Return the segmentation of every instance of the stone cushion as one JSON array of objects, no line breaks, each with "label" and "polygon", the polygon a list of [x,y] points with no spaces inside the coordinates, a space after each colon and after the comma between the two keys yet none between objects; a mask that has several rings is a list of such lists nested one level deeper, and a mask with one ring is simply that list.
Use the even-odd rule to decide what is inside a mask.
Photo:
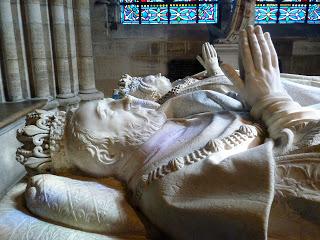
[{"label": "stone cushion", "polygon": [[25,197],[27,208],[35,215],[71,228],[78,229],[83,231],[115,236],[138,235],[144,236],[147,233],[143,224],[135,211],[126,199],[125,192],[121,183],[113,178],[102,178],[96,179],[92,178],[69,175],[69,177],[58,176],[50,174],[39,174],[28,179],[28,184],[25,193]]},{"label": "stone cushion", "polygon": [[0,240],[35,240],[33,239],[41,240],[99,240],[122,239],[146,239],[146,236],[129,235],[131,236],[109,236],[76,230],[59,225],[52,222],[51,223],[46,220],[43,220],[32,215],[25,206],[24,193],[27,184],[24,182],[18,184],[8,192],[0,202]]}]

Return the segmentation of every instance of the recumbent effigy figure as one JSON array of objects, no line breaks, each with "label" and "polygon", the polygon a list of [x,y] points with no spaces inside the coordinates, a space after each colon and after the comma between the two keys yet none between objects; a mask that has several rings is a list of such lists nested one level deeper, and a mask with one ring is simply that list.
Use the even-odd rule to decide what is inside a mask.
[{"label": "recumbent effigy figure", "polygon": [[[80,169],[82,173],[96,177],[114,177],[124,183],[131,198],[131,203],[141,211],[148,221],[167,237],[175,239],[267,239],[268,234],[284,239],[297,239],[301,236],[290,228],[298,223],[291,219],[295,218],[309,228],[305,238],[319,236],[320,212],[319,193],[319,144],[320,114],[315,108],[302,106],[289,95],[281,84],[277,56],[268,33],[263,34],[260,26],[251,27],[241,32],[240,49],[243,68],[241,79],[229,65],[223,65],[224,71],[233,84],[229,89],[238,90],[236,95],[222,87],[219,91],[197,89],[169,98],[161,105],[152,101],[127,96],[119,100],[107,99],[84,103],[76,110],[67,114],[65,124],[60,128],[52,124],[51,129],[62,129],[57,135],[51,134],[54,141],[50,146],[60,142],[59,149],[54,149],[55,155],[51,167],[57,172],[70,168]],[[100,185],[84,183],[91,201],[81,197],[81,181],[50,175],[38,175],[31,179],[26,190],[27,205],[34,214],[69,227],[108,235],[119,235],[127,233],[124,226],[130,225],[132,234],[144,232],[142,224],[129,206],[117,206],[115,194]],[[202,62],[217,60],[212,46],[205,44]],[[308,86],[311,101],[307,104],[316,104],[320,102],[320,90]],[[284,207],[290,208],[290,214],[281,215]],[[64,195],[63,190],[67,185],[69,189]],[[285,224],[282,229],[278,223]]]},{"label": "recumbent effigy figure", "polygon": [[[202,89],[219,91],[221,87],[221,84],[225,84],[232,88],[231,82],[227,79],[219,66],[218,57],[216,52],[212,45],[206,43],[202,45],[202,50],[204,58],[197,56],[197,59],[206,70],[192,76],[188,76],[182,79],[177,80],[171,83],[169,79],[161,75],[161,73],[144,77],[133,77],[127,74],[123,75],[118,84],[118,88],[113,90],[113,99],[119,99],[127,95],[129,95],[147,100],[152,100],[162,104],[163,103],[170,98],[188,91],[198,90]],[[212,54],[212,56],[206,55],[208,54]]]}]

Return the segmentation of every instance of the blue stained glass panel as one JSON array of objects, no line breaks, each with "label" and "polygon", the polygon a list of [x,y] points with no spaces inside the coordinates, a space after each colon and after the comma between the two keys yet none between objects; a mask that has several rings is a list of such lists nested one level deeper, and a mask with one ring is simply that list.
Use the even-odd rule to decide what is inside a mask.
[{"label": "blue stained glass panel", "polygon": [[188,2],[192,3],[191,4],[196,2],[196,0],[173,0],[173,3],[186,2],[190,3]]},{"label": "blue stained glass panel", "polygon": [[168,9],[167,5],[142,5],[141,8],[141,24],[167,24],[168,22]]},{"label": "blue stained glass panel", "polygon": [[164,0],[135,0],[140,2],[143,3],[147,2],[154,3],[164,3]]},{"label": "blue stained glass panel", "polygon": [[278,9],[277,4],[257,4],[255,10],[255,22],[259,24],[267,24],[276,23],[277,21],[277,14],[276,16]]},{"label": "blue stained glass panel", "polygon": [[[315,4],[320,2],[320,0],[276,0],[272,10],[270,6],[269,1],[273,0],[256,0],[256,10],[255,8],[256,16],[256,23],[259,24],[278,23],[282,24],[303,23],[316,24],[320,24],[320,4]],[[308,14],[308,18],[306,18]]]},{"label": "blue stained glass panel", "polygon": [[170,5],[170,15],[171,13],[170,19],[170,23],[175,24],[179,24],[196,23],[197,13],[197,9],[195,4],[174,4]]},{"label": "blue stained glass panel", "polygon": [[180,24],[203,23],[218,23],[218,4],[220,0],[120,0],[121,11],[120,22],[124,24]]},{"label": "blue stained glass panel", "polygon": [[120,3],[137,3],[140,1],[138,0],[120,0]]},{"label": "blue stained glass panel", "polygon": [[139,6],[135,4],[131,4],[129,5],[121,5],[121,23],[126,24],[139,24]]},{"label": "blue stained glass panel", "polygon": [[308,23],[315,24],[320,24],[320,4],[311,4],[309,5],[308,16]]},{"label": "blue stained glass panel", "polygon": [[[306,0],[282,0],[283,3],[290,3],[290,2],[294,2],[295,4],[297,2],[305,3],[306,2]],[[307,0],[308,1],[308,0]]]},{"label": "blue stained glass panel", "polygon": [[304,23],[306,16],[306,4],[282,4],[281,6],[280,4],[279,15],[279,23],[285,24],[292,23]]},{"label": "blue stained glass panel", "polygon": [[218,4],[216,3],[210,3],[212,4],[207,3],[205,4],[199,4],[198,15],[198,23],[217,23],[218,21]]}]

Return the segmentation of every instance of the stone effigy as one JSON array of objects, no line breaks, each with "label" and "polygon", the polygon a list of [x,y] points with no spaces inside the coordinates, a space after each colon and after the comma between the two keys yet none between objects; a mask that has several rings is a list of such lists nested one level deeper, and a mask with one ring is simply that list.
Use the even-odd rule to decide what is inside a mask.
[{"label": "stone effigy", "polygon": [[120,99],[126,95],[129,94],[138,98],[149,100],[156,101],[158,100],[172,88],[170,80],[163,76],[162,77],[160,73],[156,75],[152,75],[144,77],[131,77],[130,75],[126,74],[120,79],[118,83],[119,87],[116,89],[114,89],[112,98],[116,99]]},{"label": "stone effigy", "polygon": [[[291,97],[281,83],[276,54],[269,35],[263,34],[260,27],[251,27],[241,32],[240,45],[242,61],[245,73],[245,82],[227,65],[222,66],[226,76],[216,75],[220,90],[204,89],[206,84],[215,85],[208,80],[205,85],[195,82],[180,89],[190,89],[168,98],[161,106],[152,101],[138,99],[129,95],[119,100],[106,99],[84,103],[77,109],[68,113],[39,112],[28,116],[27,125],[18,135],[24,146],[17,151],[18,160],[28,168],[30,173],[50,171],[57,174],[68,172],[79,173],[96,177],[115,177],[126,184],[131,203],[166,237],[177,239],[266,239],[268,234],[279,239],[319,238],[319,144],[320,114],[315,108],[302,106],[306,104]],[[50,175],[38,175],[30,180],[26,193],[27,205],[31,212],[43,218],[70,228],[108,235],[117,236],[128,234],[127,229],[146,237],[142,224],[129,205],[117,203],[119,193],[110,187],[78,180],[65,180],[61,177]],[[310,96],[308,105],[319,103],[319,88],[308,87]],[[203,61],[217,58],[210,45],[204,44]],[[306,232],[290,230],[302,223]],[[221,81],[227,77],[233,84]],[[136,228],[128,228],[134,221]],[[78,194],[83,191],[83,200]],[[107,202],[112,202],[109,208]],[[279,227],[280,222],[284,227]]]},{"label": "stone effigy", "polygon": [[[133,77],[127,74],[126,74],[119,80],[117,89],[114,89],[112,98],[116,99],[120,99],[125,96],[129,95],[143,99],[156,101],[161,104],[170,98],[182,93],[190,87],[195,91],[195,86],[193,85],[201,85],[203,89],[210,89],[208,84],[217,89],[211,89],[215,90],[219,89],[218,85],[224,82],[231,86],[231,83],[224,75],[219,65],[217,54],[215,50],[211,44],[205,43],[202,47],[202,55],[205,57],[197,56],[197,59],[206,70],[192,76],[188,76],[183,79],[176,80],[172,84],[170,80],[160,74],[143,77]],[[212,56],[208,56],[209,52],[212,52]],[[211,77],[217,78],[213,81]],[[200,84],[199,79],[203,80]]]}]

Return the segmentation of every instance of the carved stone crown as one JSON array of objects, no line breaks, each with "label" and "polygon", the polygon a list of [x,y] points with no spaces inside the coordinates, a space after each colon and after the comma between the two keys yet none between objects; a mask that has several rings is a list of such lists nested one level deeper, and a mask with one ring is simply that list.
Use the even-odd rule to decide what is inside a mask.
[{"label": "carved stone crown", "polygon": [[62,111],[54,111],[56,112],[41,110],[36,110],[35,112],[29,113],[26,117],[26,122],[25,126],[17,131],[17,138],[23,145],[17,149],[16,156],[16,160],[25,166],[26,170],[31,174],[49,172],[53,171],[53,162],[52,160],[53,156],[60,152],[64,146],[62,142],[64,138],[64,130],[66,115],[66,113]]},{"label": "carved stone crown", "polygon": [[[116,99],[120,99],[127,95],[132,95],[136,97],[143,98],[151,97],[151,99],[155,101],[159,99],[161,95],[157,89],[143,81],[145,79],[142,77],[133,77],[127,74],[126,74],[119,80],[118,84],[118,88],[114,89],[112,98]],[[146,95],[147,96],[141,96],[141,94],[135,95],[135,93],[137,90]],[[158,75],[156,76],[162,76],[160,75],[162,74]]]}]

